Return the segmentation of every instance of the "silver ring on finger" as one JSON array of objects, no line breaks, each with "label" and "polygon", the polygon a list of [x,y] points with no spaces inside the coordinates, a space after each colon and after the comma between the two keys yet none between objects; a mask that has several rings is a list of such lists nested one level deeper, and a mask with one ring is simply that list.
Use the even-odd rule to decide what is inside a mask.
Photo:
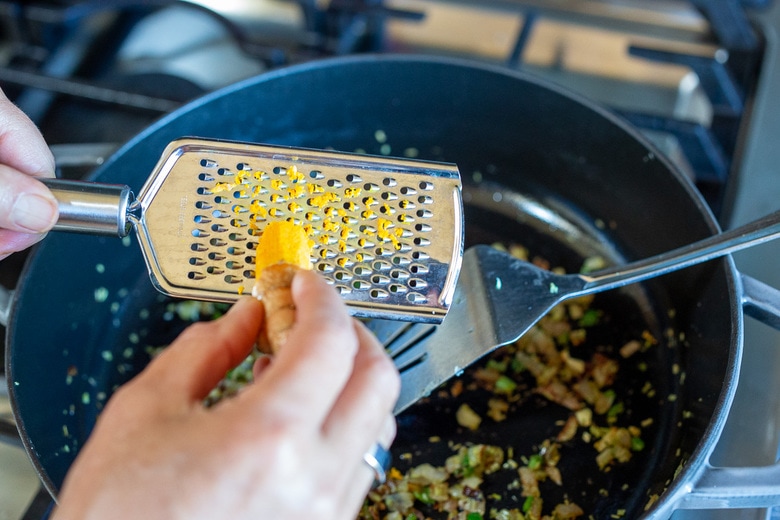
[{"label": "silver ring on finger", "polygon": [[382,484],[386,481],[387,475],[391,465],[392,458],[391,453],[377,442],[375,442],[369,450],[363,456],[364,462],[373,470],[375,478],[374,481],[374,487]]}]

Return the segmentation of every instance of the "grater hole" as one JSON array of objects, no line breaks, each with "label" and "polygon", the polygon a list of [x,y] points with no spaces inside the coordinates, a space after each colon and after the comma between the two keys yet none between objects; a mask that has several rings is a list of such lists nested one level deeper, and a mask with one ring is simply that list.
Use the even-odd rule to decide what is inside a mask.
[{"label": "grater hole", "polygon": [[231,175],[232,172],[228,169],[224,168],[218,168],[217,173],[218,175],[223,176],[227,175]]},{"label": "grater hole", "polygon": [[407,281],[407,283],[410,288],[415,289],[422,289],[426,288],[428,284],[424,280],[417,278],[413,278]]},{"label": "grater hole", "polygon": [[387,177],[388,178],[384,178],[382,182],[384,186],[393,187],[397,185],[397,181],[393,178]]},{"label": "grater hole", "polygon": [[432,182],[427,181],[423,181],[419,183],[419,188],[422,190],[428,191],[433,190],[434,186]]},{"label": "grater hole", "polygon": [[190,247],[191,250],[197,252],[203,252],[207,251],[207,247],[199,243],[192,243]]},{"label": "grater hole", "polygon": [[339,281],[348,281],[352,279],[353,277],[351,274],[345,271],[338,271],[333,275],[334,279],[335,279]]},{"label": "grater hole", "polygon": [[217,166],[217,165],[216,161],[209,159],[204,159],[206,158],[202,159],[201,158],[200,165],[202,167],[209,168],[213,168]]},{"label": "grater hole", "polygon": [[[256,250],[258,244],[256,243],[258,242],[251,242],[251,241],[246,244],[248,250],[252,251]],[[232,236],[236,234],[232,234],[230,235],[229,235],[232,241],[235,238]],[[243,239],[244,238],[240,239],[243,240]]]},{"label": "grater hole", "polygon": [[241,283],[245,280],[243,276],[237,276],[233,274],[229,274],[224,277],[224,281],[229,284],[234,284]]},{"label": "grater hole", "polygon": [[211,230],[217,233],[223,233],[228,231],[228,228],[218,223],[216,223],[211,226]]},{"label": "grater hole", "polygon": [[212,238],[209,242],[212,247],[223,247],[227,245],[227,242],[219,238]]},{"label": "grater hole", "polygon": [[256,264],[256,258],[253,256],[246,256],[244,259],[244,260],[247,264],[254,265]]},{"label": "grater hole", "polygon": [[231,246],[227,248],[227,253],[231,255],[243,255],[245,251],[243,249],[233,246]]},{"label": "grater hole", "polygon": [[211,222],[211,219],[204,215],[196,215],[193,220],[197,224],[207,224]]},{"label": "grater hole", "polygon": [[329,179],[326,183],[328,187],[335,188],[340,188],[343,186],[341,182],[335,179]]},{"label": "grater hole", "polygon": [[251,167],[246,163],[240,162],[241,163],[237,163],[236,168],[237,170],[242,171],[251,171]]},{"label": "grater hole", "polygon": [[398,280],[403,280],[408,279],[409,275],[406,271],[396,269],[390,272],[391,279],[392,278]]},{"label": "grater hole", "polygon": [[231,270],[239,270],[244,268],[244,266],[242,263],[235,261],[231,260],[225,263],[226,267]]},{"label": "grater hole", "polygon": [[203,259],[196,257],[191,257],[189,260],[189,264],[195,266],[202,266],[206,264],[206,263]]},{"label": "grater hole", "polygon": [[222,211],[222,210],[217,209],[212,212],[212,216],[215,218],[223,218],[228,216],[228,213]]},{"label": "grater hole", "polygon": [[322,272],[323,273],[330,273],[334,271],[334,267],[332,265],[325,263],[318,263],[316,267],[318,271]]},{"label": "grater hole", "polygon": [[395,294],[402,294],[406,292],[407,292],[407,287],[403,285],[397,284],[393,284],[388,287],[389,292]]},{"label": "grater hole", "polygon": [[[237,228],[242,228],[247,226],[246,222],[240,219],[233,219],[229,222],[231,226]],[[227,228],[225,228],[225,231],[227,231]]]},{"label": "grater hole", "polygon": [[310,178],[317,180],[321,180],[325,178],[321,171],[317,170],[311,170],[309,174]]},{"label": "grater hole", "polygon": [[364,186],[364,190],[368,192],[375,192],[380,190],[380,188],[377,184],[371,183],[366,183]]},{"label": "grater hole", "polygon": [[389,278],[385,276],[375,274],[371,277],[371,281],[373,284],[380,285],[385,285],[389,283],[390,283],[390,278]]},{"label": "grater hole", "polygon": [[214,198],[214,202],[218,204],[230,204],[231,200],[223,196],[215,196]]},{"label": "grater hole", "polygon": [[243,273],[243,277],[246,279],[254,279],[255,277],[255,272],[251,270],[245,270]]},{"label": "grater hole", "polygon": [[430,245],[430,240],[420,237],[415,237],[413,241],[415,245],[420,246],[426,246]]},{"label": "grater hole", "polygon": [[418,191],[411,187],[404,186],[399,190],[401,194],[406,195],[413,195],[417,193],[417,192]]},{"label": "grater hole", "polygon": [[352,288],[356,290],[365,290],[370,288],[370,283],[364,280],[354,280],[351,285]]},{"label": "grater hole", "polygon": [[390,295],[385,291],[384,291],[377,289],[372,289],[369,293],[370,297],[376,299],[384,299],[389,297]]},{"label": "grater hole", "polygon": [[413,259],[418,260],[427,260],[431,258],[428,254],[421,251],[414,251],[411,255]]},{"label": "grater hole", "polygon": [[420,217],[421,218],[430,218],[434,215],[433,214],[430,210],[424,209],[416,211],[416,216]]},{"label": "grater hole", "polygon": [[[246,239],[243,235],[235,232],[231,232],[228,236],[228,238],[232,241],[245,241]],[[249,244],[246,246],[249,247]]]},{"label": "grater hole", "polygon": [[418,197],[418,202],[421,204],[432,204],[433,202],[433,198],[427,195],[423,195]]},{"label": "grater hole", "polygon": [[377,261],[372,264],[373,268],[378,271],[384,271],[388,270],[393,266],[389,263],[384,261]]},{"label": "grater hole", "polygon": [[201,181],[210,182],[215,180],[216,179],[212,176],[204,172],[203,172],[198,175],[198,179]]},{"label": "grater hole", "polygon": [[188,279],[197,281],[205,279],[206,277],[203,273],[197,272],[192,271],[187,274]]},{"label": "grater hole", "polygon": [[414,293],[412,292],[407,295],[406,299],[411,303],[415,304],[426,303],[428,299],[424,296],[418,293]]},{"label": "grater hole", "polygon": [[225,259],[226,258],[223,254],[216,252],[211,252],[208,254],[208,258],[213,261],[221,261]]},{"label": "grater hole", "polygon": [[346,180],[351,183],[357,183],[362,182],[362,178],[359,176],[355,174],[349,174],[346,176]]},{"label": "grater hole", "polygon": [[224,270],[216,266],[209,266],[206,270],[207,273],[211,275],[220,275],[224,273]]},{"label": "grater hole", "polygon": [[431,231],[432,227],[427,224],[421,223],[415,225],[415,230],[419,232],[427,232]]},{"label": "grater hole", "polygon": [[197,238],[204,238],[210,236],[210,234],[205,230],[199,229],[195,229],[193,230],[192,231],[192,235]]},{"label": "grater hole", "polygon": [[204,201],[200,200],[202,201],[198,201],[194,204],[197,209],[206,210],[210,209],[213,207],[206,201]]},{"label": "grater hole", "polygon": [[413,264],[409,267],[409,271],[413,274],[417,274],[419,275],[426,274],[429,272],[429,268],[427,266],[420,264]]}]

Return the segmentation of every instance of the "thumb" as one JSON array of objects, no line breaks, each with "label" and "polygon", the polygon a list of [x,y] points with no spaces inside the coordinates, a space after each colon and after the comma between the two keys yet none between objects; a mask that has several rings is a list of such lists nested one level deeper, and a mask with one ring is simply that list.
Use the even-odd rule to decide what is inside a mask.
[{"label": "thumb", "polygon": [[0,164],[0,228],[18,232],[38,234],[48,232],[56,222],[58,217],[58,202],[51,193],[41,182],[10,167]]}]

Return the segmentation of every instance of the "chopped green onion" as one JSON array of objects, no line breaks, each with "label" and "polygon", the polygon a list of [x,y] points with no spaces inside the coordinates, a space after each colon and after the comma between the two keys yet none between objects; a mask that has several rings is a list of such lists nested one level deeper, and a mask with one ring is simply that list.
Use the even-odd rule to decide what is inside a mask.
[{"label": "chopped green onion", "polygon": [[534,470],[538,469],[542,466],[543,460],[542,456],[538,454],[534,454],[529,458],[528,467],[529,469]]},{"label": "chopped green onion", "polygon": [[607,417],[615,417],[624,411],[624,406],[622,402],[619,402],[612,405],[607,412]]},{"label": "chopped green onion", "polygon": [[516,389],[517,383],[513,380],[505,375],[501,375],[495,382],[495,392],[500,393],[509,394]]},{"label": "chopped green onion", "polygon": [[495,359],[490,359],[486,364],[486,368],[493,369],[498,372],[502,373],[506,372],[507,366],[507,360],[499,361]]},{"label": "chopped green onion", "polygon": [[641,438],[637,437],[632,437],[631,442],[631,447],[632,451],[640,451],[644,449],[645,445],[644,441]]},{"label": "chopped green onion", "polygon": [[430,488],[426,486],[422,489],[413,493],[414,497],[421,502],[427,505],[432,505],[435,501],[430,494]]},{"label": "chopped green onion", "polygon": [[601,311],[594,309],[587,309],[578,323],[582,327],[588,327],[597,325],[599,323],[601,315]]}]

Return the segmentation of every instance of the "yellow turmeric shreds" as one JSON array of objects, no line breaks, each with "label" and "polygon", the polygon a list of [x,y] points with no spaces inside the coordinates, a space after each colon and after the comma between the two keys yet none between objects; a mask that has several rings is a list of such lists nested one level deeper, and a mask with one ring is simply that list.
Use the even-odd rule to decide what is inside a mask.
[{"label": "yellow turmeric shreds", "polygon": [[309,204],[315,207],[322,208],[328,204],[333,202],[337,202],[340,200],[339,196],[332,192],[326,192],[309,199]]},{"label": "yellow turmeric shreds", "polygon": [[286,173],[288,178],[294,183],[300,182],[304,180],[304,174],[299,171],[296,165],[292,165],[287,168]]}]

